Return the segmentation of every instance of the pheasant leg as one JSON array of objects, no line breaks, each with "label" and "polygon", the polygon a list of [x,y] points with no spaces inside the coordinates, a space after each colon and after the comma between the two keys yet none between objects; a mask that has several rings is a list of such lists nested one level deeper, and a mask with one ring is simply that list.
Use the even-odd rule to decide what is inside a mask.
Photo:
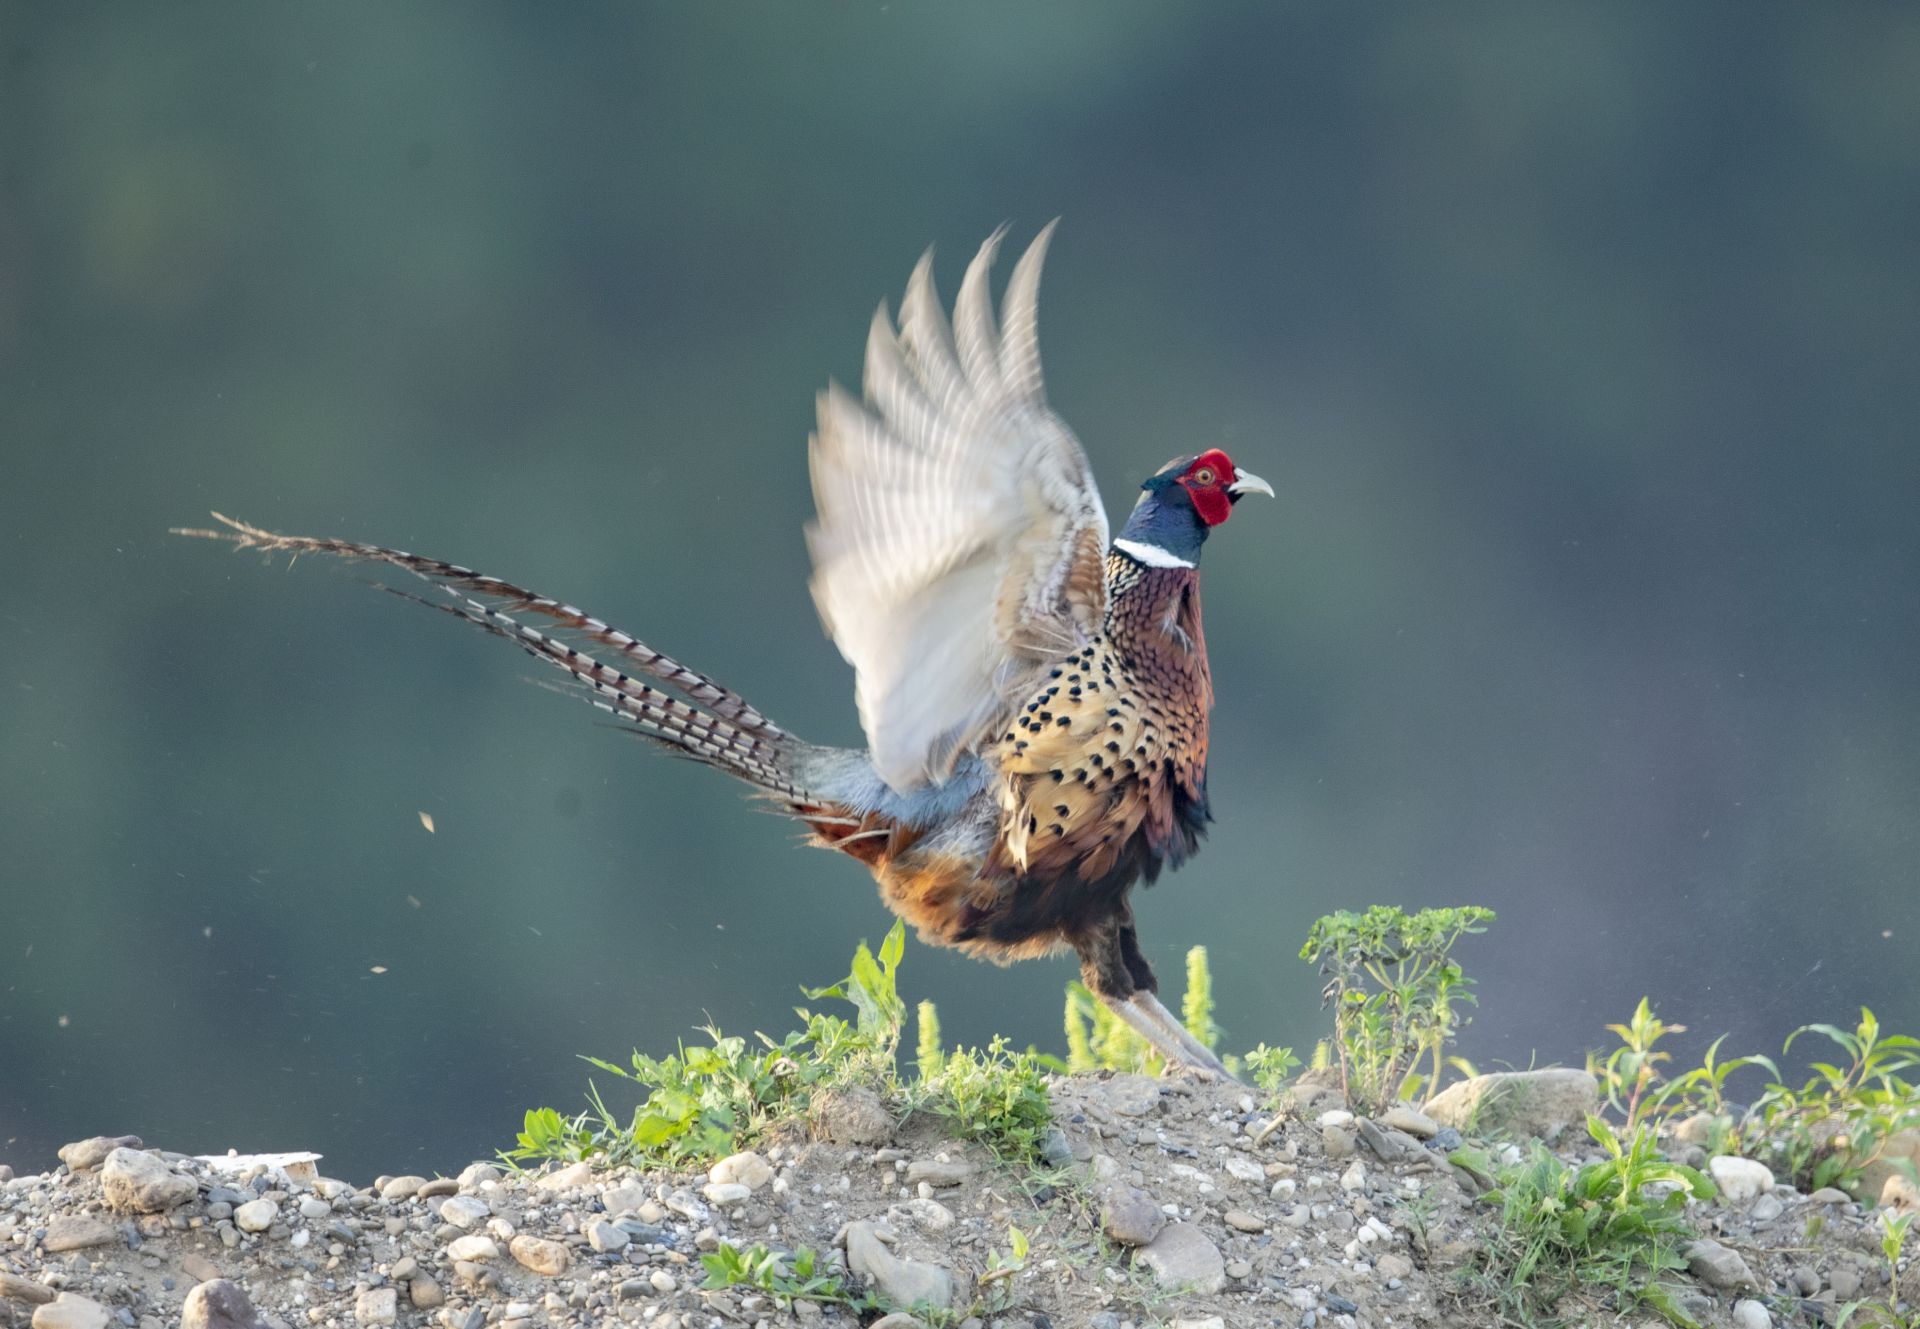
[{"label": "pheasant leg", "polygon": [[1119,1018],[1143,1037],[1169,1064],[1204,1080],[1229,1080],[1233,1078],[1216,1056],[1184,1030],[1153,993],[1137,991],[1124,999],[1101,994],[1101,999]]}]

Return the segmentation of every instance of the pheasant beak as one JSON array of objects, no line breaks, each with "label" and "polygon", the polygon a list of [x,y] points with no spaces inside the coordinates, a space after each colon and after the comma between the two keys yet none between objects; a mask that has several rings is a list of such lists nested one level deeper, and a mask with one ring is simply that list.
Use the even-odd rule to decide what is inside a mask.
[{"label": "pheasant beak", "polygon": [[1247,493],[1259,493],[1271,497],[1276,496],[1272,487],[1267,481],[1236,466],[1234,482],[1228,486],[1228,493],[1236,499]]}]

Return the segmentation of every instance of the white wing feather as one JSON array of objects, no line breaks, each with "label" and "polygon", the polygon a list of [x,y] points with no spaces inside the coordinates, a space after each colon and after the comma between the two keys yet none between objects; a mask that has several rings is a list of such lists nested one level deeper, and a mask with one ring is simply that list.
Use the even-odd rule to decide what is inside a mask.
[{"label": "white wing feather", "polygon": [[916,266],[901,305],[898,330],[882,305],[872,324],[865,360],[865,404],[834,385],[822,394],[809,458],[818,517],[808,533],[815,570],[811,588],[825,627],[856,671],[859,712],[878,774],[900,792],[946,779],[959,755],[1004,723],[1006,712],[1052,662],[1082,646],[1099,628],[1104,612],[1103,568],[1108,526],[1084,453],[1070,431],[1046,406],[1037,345],[1037,290],[1051,224],[1015,266],[997,327],[987,281],[1002,233],[989,238],[966,272],[950,329],[932,286],[930,254]]}]

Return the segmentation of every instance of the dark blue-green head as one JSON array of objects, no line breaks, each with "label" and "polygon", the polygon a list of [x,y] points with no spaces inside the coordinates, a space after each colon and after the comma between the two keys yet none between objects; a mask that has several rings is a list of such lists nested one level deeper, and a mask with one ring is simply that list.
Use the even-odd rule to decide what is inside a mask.
[{"label": "dark blue-green head", "polygon": [[1224,523],[1241,497],[1248,493],[1275,494],[1271,486],[1259,477],[1236,467],[1224,451],[1213,449],[1194,457],[1175,458],[1142,484],[1142,494],[1126,524],[1114,541],[1115,548],[1150,566],[1197,566],[1200,550],[1212,528]]}]

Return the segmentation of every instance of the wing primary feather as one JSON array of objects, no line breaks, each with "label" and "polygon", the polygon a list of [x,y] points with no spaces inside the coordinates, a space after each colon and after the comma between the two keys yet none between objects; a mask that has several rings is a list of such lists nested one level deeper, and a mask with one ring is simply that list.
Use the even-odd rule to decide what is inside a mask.
[{"label": "wing primary feather", "polygon": [[1000,359],[1004,378],[1011,392],[1018,398],[1039,405],[1046,401],[1038,345],[1037,308],[1040,279],[1048,247],[1059,221],[1056,217],[1042,229],[1018,261],[1012,273],[1003,299]]},{"label": "wing primary feather", "polygon": [[990,291],[990,272],[1006,230],[1004,223],[983,244],[967,270],[957,297],[954,315],[954,335],[962,367],[969,382],[979,394],[997,403],[1006,393],[1001,374],[997,331]]}]

